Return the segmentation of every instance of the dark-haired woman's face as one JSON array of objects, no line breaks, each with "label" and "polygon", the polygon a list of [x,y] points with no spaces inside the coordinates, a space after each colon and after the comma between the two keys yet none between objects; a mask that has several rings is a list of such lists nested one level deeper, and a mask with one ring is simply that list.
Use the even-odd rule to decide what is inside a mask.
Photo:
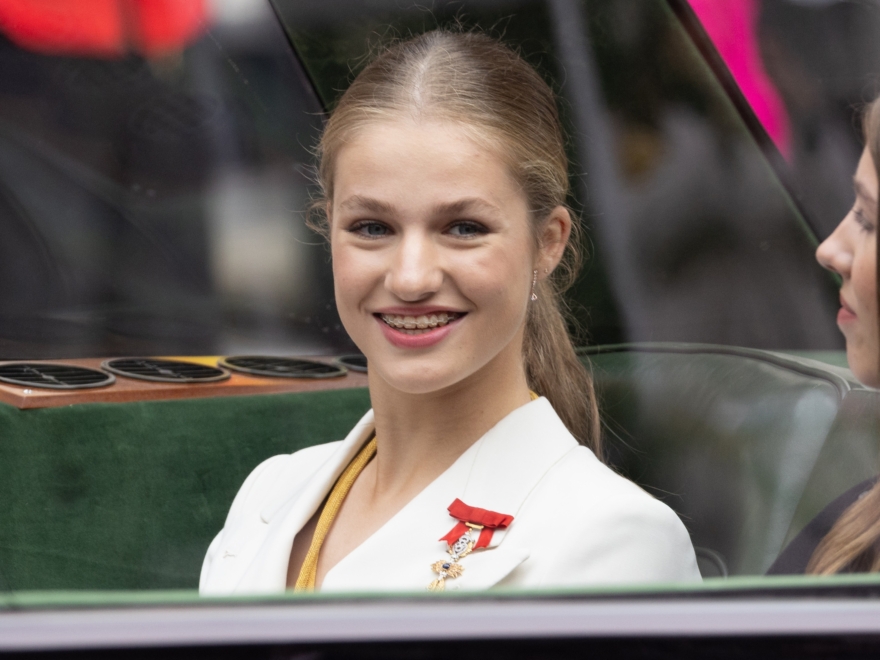
[{"label": "dark-haired woman's face", "polygon": [[371,378],[380,378],[400,392],[427,393],[452,386],[478,373],[507,373],[522,366],[522,333],[530,295],[534,268],[555,267],[556,261],[543,259],[533,240],[526,199],[498,154],[471,139],[466,131],[452,123],[401,120],[364,127],[338,154],[334,175],[334,198],[330,207],[331,241],[337,306],[345,328],[370,362]]},{"label": "dark-haired woman's face", "polygon": [[880,386],[880,336],[878,332],[878,316],[876,270],[876,249],[878,182],[873,160],[867,149],[862,154],[854,179],[856,197],[854,205],[832,234],[817,249],[817,259],[822,266],[839,274],[843,281],[840,293],[841,308],[838,314],[838,324],[846,339],[847,357],[850,368],[859,380],[869,386]]}]

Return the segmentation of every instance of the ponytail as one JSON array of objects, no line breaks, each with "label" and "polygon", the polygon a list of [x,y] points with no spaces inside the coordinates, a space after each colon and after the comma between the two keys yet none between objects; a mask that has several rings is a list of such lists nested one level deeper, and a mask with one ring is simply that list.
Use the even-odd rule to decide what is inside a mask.
[{"label": "ponytail", "polygon": [[591,449],[599,459],[603,459],[600,437],[599,414],[592,377],[574,351],[560,304],[560,296],[554,289],[554,282],[544,281],[537,291],[538,299],[530,305],[524,334],[523,351],[527,381],[531,389],[547,398],[565,425],[579,443]]}]

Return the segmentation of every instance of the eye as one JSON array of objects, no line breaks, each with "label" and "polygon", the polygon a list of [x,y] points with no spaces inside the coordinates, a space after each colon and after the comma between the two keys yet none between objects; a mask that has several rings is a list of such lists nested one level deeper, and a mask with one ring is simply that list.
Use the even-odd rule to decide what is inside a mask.
[{"label": "eye", "polygon": [[381,238],[388,235],[390,233],[390,229],[383,223],[376,221],[360,221],[351,226],[348,230],[349,232],[368,238]]},{"label": "eye", "polygon": [[869,220],[862,210],[858,208],[854,208],[853,211],[854,217],[856,221],[860,226],[861,231],[868,233],[873,232],[875,228],[874,223]]},{"label": "eye", "polygon": [[489,231],[482,224],[472,221],[459,221],[450,226],[448,233],[454,236],[468,238],[485,234]]}]

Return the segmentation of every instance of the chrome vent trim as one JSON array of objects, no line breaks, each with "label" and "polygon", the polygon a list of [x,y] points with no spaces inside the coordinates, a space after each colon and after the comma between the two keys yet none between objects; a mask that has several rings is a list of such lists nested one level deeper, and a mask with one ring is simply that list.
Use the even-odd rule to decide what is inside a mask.
[{"label": "chrome vent trim", "polygon": [[282,378],[308,378],[312,379],[342,377],[346,375],[347,369],[341,366],[307,359],[249,355],[251,356],[233,356],[222,359],[219,364],[234,371],[265,377]]},{"label": "chrome vent trim", "polygon": [[0,382],[7,383],[28,388],[67,390],[96,388],[108,386],[115,382],[115,376],[94,369],[54,363],[28,363],[17,362],[0,364]]},{"label": "chrome vent trim", "polygon": [[186,384],[214,382],[226,380],[230,377],[229,372],[220,368],[191,362],[154,358],[123,358],[105,361],[101,364],[102,368],[117,375],[133,379],[157,382]]},{"label": "chrome vent trim", "polygon": [[350,370],[355,372],[366,373],[368,369],[366,356],[362,354],[350,354],[338,357],[336,361],[337,363]]}]

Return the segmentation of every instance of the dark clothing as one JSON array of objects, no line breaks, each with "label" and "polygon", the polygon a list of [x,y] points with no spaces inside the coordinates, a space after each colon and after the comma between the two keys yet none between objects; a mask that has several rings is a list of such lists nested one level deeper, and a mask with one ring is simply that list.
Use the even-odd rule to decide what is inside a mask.
[{"label": "dark clothing", "polygon": [[767,571],[766,575],[804,574],[810,559],[817,546],[828,533],[846,509],[874,486],[879,477],[875,476],[858,484],[844,493],[832,502],[807,524],[804,528],[789,544],[782,552]]}]

